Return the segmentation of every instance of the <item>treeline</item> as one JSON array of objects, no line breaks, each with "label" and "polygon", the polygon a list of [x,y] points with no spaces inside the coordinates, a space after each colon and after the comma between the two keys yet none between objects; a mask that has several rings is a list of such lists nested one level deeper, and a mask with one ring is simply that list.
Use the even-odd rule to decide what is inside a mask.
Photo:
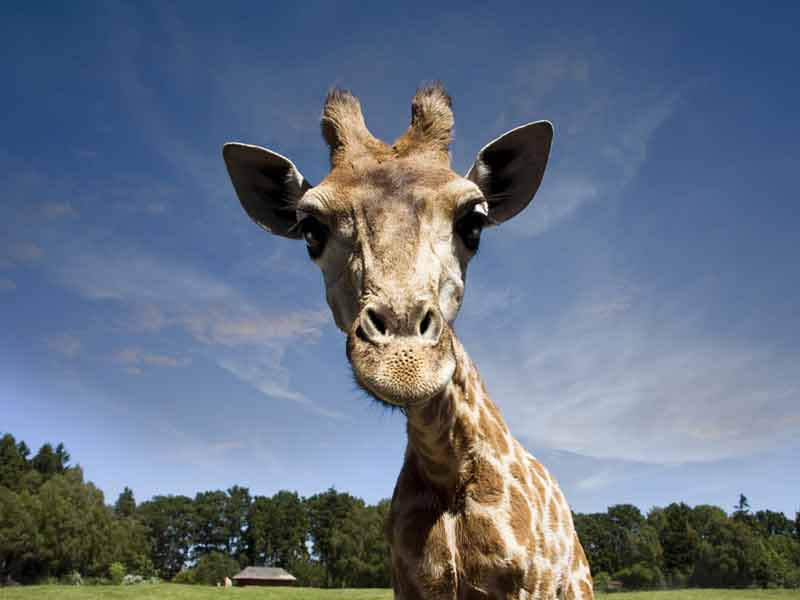
[{"label": "treeline", "polygon": [[304,585],[326,587],[390,587],[389,549],[382,530],[389,501],[372,506],[357,498],[333,489],[304,499],[294,492],[280,491],[271,497],[252,496],[247,488],[235,486],[225,491],[206,491],[193,496],[158,496],[137,505],[133,492],[126,487],[112,506],[107,506],[102,492],[84,478],[81,467],[69,465],[70,455],[62,446],[43,445],[34,456],[26,444],[7,433],[0,440],[0,582],[34,583],[48,580],[106,582],[121,565],[127,573],[190,583],[215,583],[249,565],[285,567]]},{"label": "treeline", "polygon": [[708,505],[689,506],[683,503],[673,503],[664,508],[652,508],[645,517],[637,507],[627,504],[612,506],[604,513],[574,515],[575,525],[591,565],[596,587],[603,589],[621,583],[626,589],[672,587],[800,587],[800,512],[791,520],[782,513],[768,510],[752,512],[746,497],[742,495],[730,516],[719,507]]},{"label": "treeline", "polygon": [[[107,505],[102,492],[84,479],[81,467],[70,465],[71,457],[62,445],[44,444],[34,456],[25,444],[6,433],[0,440],[0,582],[32,583],[50,580],[96,582],[118,581],[123,573],[188,583],[215,583],[249,565],[283,566],[303,585],[325,587],[390,587],[389,552],[383,528],[389,505],[386,499],[375,505],[334,489],[306,498],[285,490],[270,497],[254,496],[244,486],[198,493],[194,496],[157,496],[138,505],[131,490],[126,488],[112,505]],[[800,587],[800,514],[793,521],[774,511],[751,512],[743,495],[731,516],[717,506],[676,504],[653,509],[645,516],[633,505],[615,505],[603,513],[573,515],[599,588],[717,587],[770,586]]]}]

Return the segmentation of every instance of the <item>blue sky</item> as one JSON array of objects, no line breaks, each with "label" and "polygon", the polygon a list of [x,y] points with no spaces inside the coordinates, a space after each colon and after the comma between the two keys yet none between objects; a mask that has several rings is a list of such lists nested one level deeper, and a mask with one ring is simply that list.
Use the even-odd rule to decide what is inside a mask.
[{"label": "blue sky", "polygon": [[800,170],[797,4],[636,3],[547,5],[528,2],[505,6],[455,4],[438,8],[337,3],[270,6],[152,3],[3,6],[1,15],[0,176],[0,427],[33,445],[62,441],[111,500],[128,484],[141,501],[157,493],[187,493],[241,484],[262,495],[293,488],[308,496],[332,485],[373,501],[390,496],[405,444],[403,416],[382,410],[357,391],[345,362],[344,344],[324,301],[321,276],[299,243],[265,235],[249,221],[235,197],[219,153],[225,140],[256,143],[290,156],[312,183],[325,175],[328,159],[317,124],[325,92],[332,84],[351,88],[361,99],[368,125],[377,136],[392,139],[407,127],[410,99],[418,83],[440,78],[453,96],[456,121],[453,163],[463,173],[483,144],[516,125],[546,117],[556,125],[551,161],[536,200],[521,216],[487,233],[469,274],[465,304],[455,326],[514,432],[555,473],[576,511],[598,510],[627,501],[644,509],[676,500],[732,507],[741,490],[756,508],[800,510],[800,332],[797,174]]}]

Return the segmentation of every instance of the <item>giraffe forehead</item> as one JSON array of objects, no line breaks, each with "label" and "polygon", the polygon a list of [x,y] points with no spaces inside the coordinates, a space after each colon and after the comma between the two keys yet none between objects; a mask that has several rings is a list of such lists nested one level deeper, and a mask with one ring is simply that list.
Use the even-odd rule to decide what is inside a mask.
[{"label": "giraffe forehead", "polygon": [[311,194],[331,213],[342,215],[362,214],[369,219],[377,219],[394,214],[401,219],[405,215],[413,215],[418,219],[440,212],[451,212],[465,195],[480,193],[477,187],[470,181],[459,176],[448,167],[428,164],[416,157],[379,161],[370,158],[352,162],[335,168]]}]

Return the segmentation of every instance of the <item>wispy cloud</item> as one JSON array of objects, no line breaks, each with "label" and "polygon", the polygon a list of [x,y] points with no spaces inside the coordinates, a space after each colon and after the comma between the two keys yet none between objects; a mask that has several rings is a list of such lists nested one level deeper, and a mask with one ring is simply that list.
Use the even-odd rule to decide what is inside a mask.
[{"label": "wispy cloud", "polygon": [[[330,320],[327,312],[322,310],[299,310],[269,314],[232,285],[189,266],[157,258],[105,237],[102,241],[85,239],[68,246],[62,256],[49,266],[52,277],[61,285],[88,300],[113,300],[125,310],[127,325],[131,332],[157,333],[168,328],[178,328],[199,344],[192,349],[203,354],[223,369],[270,397],[293,401],[322,416],[333,417],[340,414],[325,409],[291,388],[289,375],[283,364],[285,347],[299,341],[314,342],[319,336],[321,327]],[[118,350],[114,358],[135,375],[145,366],[174,367],[186,366],[191,362],[188,356],[175,357],[147,351],[136,345]],[[103,254],[95,252],[96,247],[105,247]]]},{"label": "wispy cloud", "polygon": [[291,373],[282,364],[283,347],[264,347],[258,348],[250,347],[247,352],[230,353],[219,362],[220,366],[260,391],[266,396],[280,398],[296,402],[315,414],[326,417],[339,419],[344,418],[344,414],[334,409],[329,408],[318,402],[313,401],[303,394],[293,390],[290,384]]},{"label": "wispy cloud", "polygon": [[143,366],[153,366],[167,368],[177,368],[189,366],[192,362],[190,357],[186,356],[174,356],[144,351],[142,348],[132,347],[127,347],[119,350],[115,353],[114,358],[117,362],[124,366],[129,373],[134,374],[140,374]]},{"label": "wispy cloud", "polygon": [[509,222],[507,229],[526,236],[536,236],[545,233],[570,217],[585,205],[599,198],[603,189],[600,183],[578,176],[563,176],[558,178],[548,178],[548,185],[543,185],[531,208],[516,219]]},{"label": "wispy cloud", "polygon": [[614,475],[609,470],[602,470],[581,479],[575,484],[578,489],[587,490],[594,490],[606,487],[612,483],[615,479]]},{"label": "wispy cloud", "polygon": [[513,115],[513,125],[533,115],[550,118],[556,123],[556,135],[547,174],[532,207],[507,225],[507,229],[526,236],[539,236],[566,221],[584,207],[594,202],[614,200],[637,176],[646,158],[655,134],[674,113],[679,103],[678,93],[654,94],[643,99],[632,94],[630,89],[615,86],[614,81],[604,75],[604,69],[581,50],[553,50],[517,65],[507,93],[513,110],[501,115],[506,127],[512,126],[509,115]]},{"label": "wispy cloud", "polygon": [[73,207],[68,202],[44,202],[40,209],[43,216],[48,219],[55,219],[75,214]]},{"label": "wispy cloud", "polygon": [[10,241],[0,246],[0,268],[8,268],[19,265],[32,263],[42,258],[44,254],[43,248],[36,243],[29,241]]},{"label": "wispy cloud", "polygon": [[316,339],[319,335],[319,328],[330,319],[328,312],[324,310],[314,311],[292,312],[282,315],[232,315],[212,311],[188,317],[185,322],[187,328],[196,339],[205,343],[227,346],[236,346],[244,344],[257,344],[272,340],[298,337],[310,339]]},{"label": "wispy cloud", "polygon": [[60,355],[69,359],[73,359],[77,357],[80,352],[82,347],[81,340],[76,336],[68,334],[60,334],[47,337],[45,343],[50,351]]},{"label": "wispy cloud", "polygon": [[[564,311],[552,326],[530,323],[516,328],[513,336],[503,335],[480,349],[478,364],[489,379],[493,395],[504,407],[515,432],[539,444],[598,457],[662,463],[711,460],[744,455],[784,443],[797,435],[800,395],[793,368],[800,356],[783,354],[765,344],[745,343],[697,328],[700,308],[691,308],[671,300],[658,300],[644,291],[612,290],[606,298],[599,294],[580,299]],[[696,307],[703,306],[695,297]]]}]

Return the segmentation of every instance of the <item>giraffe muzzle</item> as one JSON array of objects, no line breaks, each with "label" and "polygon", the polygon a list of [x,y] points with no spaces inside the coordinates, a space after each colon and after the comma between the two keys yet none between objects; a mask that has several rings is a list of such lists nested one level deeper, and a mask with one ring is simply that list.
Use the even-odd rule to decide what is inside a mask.
[{"label": "giraffe muzzle", "polygon": [[452,377],[455,366],[453,355],[451,332],[438,309],[428,303],[420,303],[401,313],[384,304],[373,302],[363,308],[348,337],[347,344],[347,354],[358,383],[370,394],[385,403],[402,406],[426,400],[442,391]]}]

